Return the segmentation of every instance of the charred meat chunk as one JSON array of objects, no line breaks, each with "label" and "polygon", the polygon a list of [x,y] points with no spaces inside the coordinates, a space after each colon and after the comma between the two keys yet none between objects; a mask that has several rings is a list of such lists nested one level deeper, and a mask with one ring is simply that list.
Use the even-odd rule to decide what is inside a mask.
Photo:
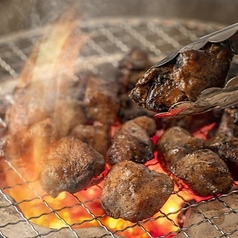
[{"label": "charred meat chunk", "polygon": [[120,69],[119,78],[118,76],[121,87],[120,88],[120,93],[125,93],[133,89],[138,79],[138,78],[142,77],[144,72],[150,67],[152,66],[152,64],[149,59],[147,52],[137,47],[133,49],[127,54],[125,56],[119,63],[119,71]]},{"label": "charred meat chunk", "polygon": [[181,180],[182,184],[186,186],[199,196],[206,196],[215,195],[227,192],[231,189],[233,182],[230,172],[225,162],[215,153],[210,150],[206,149],[201,149],[189,154],[182,158],[177,162],[173,166],[172,173],[179,179]]},{"label": "charred meat chunk", "polygon": [[135,87],[130,93],[130,97],[138,104],[145,107],[150,110],[158,112],[166,111],[174,104],[181,101],[196,101],[198,95],[205,89],[211,87],[220,87],[224,86],[227,74],[228,74],[230,63],[233,57],[233,52],[229,42],[225,41],[220,43],[207,43],[204,47],[199,50],[185,50],[181,52],[172,60],[163,65],[156,67],[155,65],[147,71],[142,78],[140,78]]},{"label": "charred meat chunk", "polygon": [[223,159],[226,163],[234,179],[234,180],[238,180],[238,172],[237,174],[238,168],[238,133],[237,120],[238,116],[237,112],[237,106],[232,106],[234,107],[226,108],[224,111],[221,119],[220,124],[216,132],[215,136],[214,136],[207,140],[205,144],[206,148],[210,149],[219,155],[219,157]]},{"label": "charred meat chunk", "polygon": [[[48,118],[51,118],[55,121],[63,120],[65,115],[69,115],[73,116],[71,108],[75,106],[75,102],[77,95],[73,95],[74,91],[75,83],[72,78],[65,76],[63,81],[60,77],[48,80],[40,78],[34,78],[30,81],[17,86],[14,93],[14,102],[8,109],[6,115],[6,121],[8,125],[8,132],[12,134],[16,132]],[[62,100],[67,101],[67,107],[65,107],[65,110],[60,110],[60,113],[55,112],[56,107],[61,107],[58,103]],[[31,74],[27,80],[31,79],[32,75]],[[70,98],[75,100],[64,100]],[[74,105],[70,106],[71,101]],[[76,112],[76,121],[78,115]],[[63,117],[62,119],[59,117]]]},{"label": "charred meat chunk", "polygon": [[128,95],[128,93],[123,93],[125,94],[119,95],[120,106],[119,110],[118,115],[120,122],[124,123],[129,120],[131,120],[137,117],[144,116],[154,117],[155,113],[155,112],[150,111],[145,108],[143,108],[134,103]]},{"label": "charred meat chunk", "polygon": [[206,147],[211,150],[218,154],[220,158],[221,158],[226,162],[234,162],[238,163],[238,138],[236,137],[231,137],[224,135],[220,135],[222,136],[216,136],[206,141]]},{"label": "charred meat chunk", "polygon": [[219,135],[221,136],[216,136],[206,141],[206,147],[211,150],[218,154],[220,158],[224,160],[228,167],[231,173],[234,180],[238,180],[238,138],[236,137],[232,137],[225,135]]},{"label": "charred meat chunk", "polygon": [[17,133],[7,135],[5,144],[3,146],[3,150],[7,159],[10,160],[16,159],[20,159],[24,158],[27,161],[41,161],[42,159],[48,151],[49,147],[55,142],[59,139],[59,134],[54,124],[51,119],[47,119],[40,122],[36,123],[28,128],[25,128],[21,130],[16,132]]},{"label": "charred meat chunk", "polygon": [[118,112],[119,108],[119,101],[117,96],[118,94],[118,88],[114,81],[112,82],[104,80],[95,76],[90,76],[88,79],[87,87],[86,89],[84,101],[86,108],[88,118],[95,121],[98,121],[105,124],[110,124],[114,123],[117,117]]},{"label": "charred meat chunk", "polygon": [[154,146],[149,136],[153,133],[155,128],[155,123],[153,119],[146,117],[141,118],[143,119],[131,120],[123,124],[121,128],[115,133],[112,143],[107,153],[108,163],[111,165],[127,160],[130,160],[139,163],[144,163],[148,161],[153,158],[153,154]]},{"label": "charred meat chunk", "polygon": [[204,140],[197,138],[193,137],[188,131],[180,127],[176,126],[175,126],[166,130],[162,135],[158,141],[156,146],[159,151],[161,154],[161,156],[159,156],[159,159],[164,168],[169,172],[171,172],[171,168],[172,170],[174,164],[182,158],[187,155],[195,151],[196,150],[204,148]]},{"label": "charred meat chunk", "polygon": [[78,139],[73,137],[65,137],[61,139],[53,146],[51,148],[45,159],[40,176],[41,185],[44,190],[53,197],[57,197],[60,192],[67,191],[71,193],[74,193],[80,190],[85,189],[94,183],[97,176],[99,176],[104,171],[105,164],[103,156],[96,151],[92,147]]},{"label": "charred meat chunk", "polygon": [[110,127],[106,125],[98,125],[100,126],[94,125],[78,125],[72,130],[71,135],[77,138],[93,147],[94,149],[104,156],[106,156],[107,151],[110,145]]},{"label": "charred meat chunk", "polygon": [[146,130],[149,136],[153,136],[156,132],[156,127],[155,120],[152,118],[145,116],[141,116],[139,117],[138,117],[134,119],[133,118],[133,122],[134,122],[141,127]]},{"label": "charred meat chunk", "polygon": [[137,164],[131,161],[124,161],[113,166],[106,177],[101,198],[101,204],[106,214],[114,218],[121,218],[132,222],[136,222],[150,217],[157,213],[171,195],[174,186],[172,180],[168,175],[154,171],[141,164]]},{"label": "charred meat chunk", "polygon": [[76,125],[81,124],[85,124],[87,121],[87,119],[84,105],[78,101],[72,98],[60,98],[56,103],[54,113],[54,122],[60,134],[60,137],[63,137],[69,135],[69,134]]},{"label": "charred meat chunk", "polygon": [[143,115],[149,116],[153,116],[155,113],[148,110],[139,106],[132,101],[129,97],[129,93],[135,86],[138,79],[142,77],[144,73],[148,68],[152,66],[152,64],[149,59],[147,52],[142,49],[138,48],[134,48],[127,54],[125,56],[119,63],[119,68],[118,66],[119,74],[117,78],[120,85],[119,92],[120,108],[118,116],[123,123],[127,121]]}]

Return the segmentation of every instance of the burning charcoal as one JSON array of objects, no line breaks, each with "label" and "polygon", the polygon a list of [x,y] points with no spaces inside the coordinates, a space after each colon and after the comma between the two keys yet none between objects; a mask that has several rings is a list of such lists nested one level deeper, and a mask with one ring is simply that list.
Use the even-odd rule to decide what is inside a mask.
[{"label": "burning charcoal", "polygon": [[59,137],[58,132],[50,119],[47,119],[41,122],[36,123],[28,128],[22,130],[15,133],[16,134],[11,134],[6,137],[6,142],[4,146],[3,144],[3,149],[8,160],[17,159],[27,159],[27,161],[33,159],[36,161],[40,161],[40,159],[44,156],[51,144],[55,142]]},{"label": "burning charcoal", "polygon": [[119,63],[120,74],[119,77],[119,81],[121,85],[120,89],[120,93],[126,93],[132,89],[135,85],[138,80],[138,78],[142,77],[144,72],[150,67],[152,66],[152,64],[149,59],[148,56],[147,52],[139,48],[133,48]]},{"label": "burning charcoal", "polygon": [[66,191],[73,193],[85,189],[91,185],[96,181],[96,177],[100,175],[104,171],[105,164],[103,156],[96,151],[92,147],[78,139],[73,137],[64,137],[57,142],[50,150],[48,154],[45,159],[45,163],[43,165],[40,177],[41,184],[44,190],[49,194],[54,197],[58,196],[59,193]]},{"label": "burning charcoal", "polygon": [[192,49],[182,51],[172,60],[159,66],[154,66],[147,71],[141,79],[137,83],[135,88],[131,92],[130,97],[138,104],[145,107],[150,110],[158,112],[166,112],[174,104],[181,101],[195,101],[200,93],[205,89],[211,87],[223,87],[225,83],[226,77],[230,66],[230,62],[233,57],[233,52],[229,43],[227,42],[223,42],[221,43],[207,43],[205,46],[198,50]]},{"label": "burning charcoal", "polygon": [[160,210],[171,194],[174,186],[172,181],[168,175],[154,171],[141,164],[137,164],[131,161],[124,161],[113,166],[106,177],[101,199],[101,204],[106,214],[114,218],[122,218],[132,222],[136,222],[150,217]]},{"label": "burning charcoal", "polygon": [[[175,236],[177,238],[194,237],[192,238],[209,237],[221,237],[221,231],[223,231],[222,235],[223,234],[231,234],[230,237],[237,237],[237,232],[233,233],[235,231],[237,231],[238,223],[237,215],[235,211],[231,211],[232,208],[238,208],[238,196],[237,192],[226,196],[220,196],[219,199],[212,199],[197,205],[196,207],[194,206],[188,209],[185,215],[185,219],[183,227],[184,233],[182,232]],[[216,228],[219,227],[219,229]]]},{"label": "burning charcoal", "polygon": [[89,118],[100,122],[106,124],[110,124],[114,123],[117,117],[118,112],[119,108],[119,103],[117,95],[118,93],[118,85],[114,82],[108,82],[99,78],[95,76],[91,76],[88,80],[87,87],[85,94],[84,102],[86,106],[87,114]]},{"label": "burning charcoal", "polygon": [[91,146],[102,155],[106,156],[106,154],[110,144],[110,129],[109,127],[104,125],[100,126],[90,125],[78,125],[72,130],[71,135],[90,145]]},{"label": "burning charcoal", "polygon": [[135,120],[131,120],[123,124],[121,128],[116,132],[111,145],[107,153],[108,161],[109,164],[112,165],[126,160],[130,160],[139,163],[144,163],[148,161],[153,158],[153,151],[154,147],[152,142],[150,138],[150,134],[154,132],[155,127],[155,123],[153,119],[145,117]]},{"label": "burning charcoal", "polygon": [[166,130],[160,138],[157,143],[157,149],[162,153],[161,158],[159,158],[162,164],[167,171],[170,172],[173,167],[174,164],[182,158],[187,155],[195,151],[195,150],[202,149],[204,146],[204,140],[197,138],[193,137],[188,131],[180,127],[174,127],[170,128]]},{"label": "burning charcoal", "polygon": [[182,184],[190,188],[193,192],[199,196],[206,196],[215,195],[227,192],[231,189],[233,182],[230,172],[227,166],[223,160],[215,153],[210,150],[206,149],[201,149],[203,150],[198,150],[185,156],[178,161],[173,165],[172,172],[177,178],[181,180]]}]

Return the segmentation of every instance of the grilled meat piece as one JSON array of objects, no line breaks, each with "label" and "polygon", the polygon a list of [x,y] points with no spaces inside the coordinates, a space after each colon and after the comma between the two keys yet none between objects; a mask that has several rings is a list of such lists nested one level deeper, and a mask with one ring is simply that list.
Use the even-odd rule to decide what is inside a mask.
[{"label": "grilled meat piece", "polygon": [[134,122],[145,130],[146,130],[149,136],[153,136],[156,132],[156,125],[155,120],[149,117],[145,116],[139,116],[141,117],[134,118],[133,121]]},{"label": "grilled meat piece", "polygon": [[187,155],[195,151],[196,150],[204,148],[204,140],[197,138],[193,137],[188,131],[180,127],[176,126],[170,128],[165,131],[159,139],[156,146],[158,150],[162,153],[159,157],[159,159],[164,168],[170,173],[172,169],[174,164],[182,158]]},{"label": "grilled meat piece", "polygon": [[55,118],[54,122],[60,134],[60,137],[63,137],[69,135],[69,134],[76,125],[81,124],[86,124],[87,120],[85,109],[84,105],[78,101],[72,98],[61,98],[61,99],[57,101],[54,112],[54,118]]},{"label": "grilled meat piece", "polygon": [[237,127],[238,121],[238,109],[237,105],[235,106],[234,106],[224,109],[220,122],[219,126],[216,132],[217,137],[218,136],[223,136],[221,135],[232,137],[238,137],[238,125]]},{"label": "grilled meat piece", "polygon": [[135,85],[138,79],[138,78],[142,77],[144,73],[148,68],[152,66],[152,64],[149,59],[147,52],[142,49],[138,48],[134,48],[127,54],[125,56],[119,63],[119,68],[120,72],[118,78],[121,85],[120,89],[120,93],[126,93],[134,88]]},{"label": "grilled meat piece", "polygon": [[127,160],[130,160],[139,163],[144,163],[153,158],[153,154],[154,146],[150,138],[151,134],[155,133],[154,129],[156,128],[155,123],[153,119],[147,117],[143,117],[143,118],[131,120],[123,124],[121,128],[116,132],[113,139],[112,144],[107,152],[108,162],[111,165]]},{"label": "grilled meat piece", "polygon": [[131,161],[124,161],[113,166],[107,175],[105,181],[103,191],[102,190],[101,203],[102,207],[108,215],[114,218],[122,218],[129,221],[136,222],[153,216],[164,204],[172,193],[174,185],[172,181],[168,175],[154,171],[141,164],[137,164]]},{"label": "grilled meat piece", "polygon": [[88,78],[87,88],[86,89],[84,101],[86,108],[88,118],[106,124],[110,124],[114,123],[117,117],[118,112],[119,108],[119,101],[117,96],[118,94],[118,87],[115,82],[106,81],[102,79],[95,76],[92,76]]},{"label": "grilled meat piece", "polygon": [[47,152],[50,146],[59,139],[59,134],[54,124],[51,119],[47,119],[40,122],[36,123],[28,128],[25,128],[13,134],[9,134],[6,138],[6,142],[3,146],[3,150],[5,154],[6,159],[10,160],[17,159],[27,158],[28,163],[31,160],[40,162]]},{"label": "grilled meat piece", "polygon": [[208,140],[207,140],[205,144],[208,149],[210,149],[219,155],[219,157],[223,159],[226,162],[230,161],[231,162],[237,162],[238,164],[238,138],[236,137],[232,137],[224,135],[219,135],[221,136],[216,136]]},{"label": "grilled meat piece", "polygon": [[78,125],[72,130],[71,135],[90,145],[91,146],[97,151],[104,156],[106,156],[107,151],[110,145],[110,127],[105,125],[100,126],[92,125]]},{"label": "grilled meat piece", "polygon": [[206,147],[211,150],[218,154],[220,158],[224,160],[228,167],[231,173],[234,180],[238,180],[238,173],[237,175],[238,169],[238,137],[234,137],[228,136],[224,134],[222,134],[214,137],[206,141]]},{"label": "grilled meat piece", "polygon": [[231,189],[233,182],[230,172],[225,162],[215,153],[210,150],[206,149],[201,149],[189,154],[182,158],[173,165],[172,173],[178,178],[180,179],[183,185],[188,186],[193,192],[199,196],[206,196],[215,195],[227,192]]},{"label": "grilled meat piece", "polygon": [[158,112],[166,111],[174,104],[181,101],[196,101],[198,95],[205,89],[211,87],[220,87],[224,86],[226,77],[230,66],[230,62],[233,57],[233,52],[229,43],[230,42],[222,42],[220,43],[207,43],[204,47],[199,50],[189,50],[181,52],[178,55],[175,59],[163,65],[157,67],[155,66],[149,69],[137,83],[134,89],[131,91],[130,96],[134,101],[140,105],[145,107],[150,110]]},{"label": "grilled meat piece", "polygon": [[118,116],[121,122],[124,123],[129,120],[131,120],[137,117],[144,116],[154,117],[155,113],[155,112],[150,111],[145,108],[143,108],[134,103],[128,95],[128,93],[124,93],[124,94],[119,95],[120,107],[118,114]]},{"label": "grilled meat piece", "polygon": [[148,68],[152,66],[152,64],[149,59],[147,52],[139,48],[134,48],[127,54],[125,56],[119,63],[119,74],[117,77],[120,84],[119,91],[120,106],[119,115],[118,115],[120,119],[123,123],[127,121],[143,115],[149,116],[153,116],[155,113],[148,110],[140,107],[132,101],[129,97],[129,93],[135,86],[138,78],[142,77],[144,73]]},{"label": "grilled meat piece", "polygon": [[233,106],[229,108],[226,108],[223,112],[223,114],[218,128],[215,135],[211,138],[207,140],[205,144],[206,148],[210,149],[219,155],[219,157],[223,159],[226,163],[235,181],[236,180],[238,179],[238,172],[237,174],[238,168],[238,130],[237,123],[238,113],[237,106]]},{"label": "grilled meat piece", "polygon": [[52,146],[44,162],[40,176],[41,185],[44,190],[53,197],[55,197],[63,191],[67,191],[73,193],[86,188],[93,184],[95,178],[101,174],[104,170],[105,164],[103,156],[93,149],[92,147],[78,139],[73,137],[64,137],[57,142],[54,146]]}]

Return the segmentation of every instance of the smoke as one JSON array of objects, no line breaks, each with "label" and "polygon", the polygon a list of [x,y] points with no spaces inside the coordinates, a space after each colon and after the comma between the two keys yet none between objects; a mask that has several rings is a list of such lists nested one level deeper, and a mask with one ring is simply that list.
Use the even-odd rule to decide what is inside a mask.
[{"label": "smoke", "polygon": [[0,36],[5,34],[9,34],[14,32],[41,27],[49,23],[54,22],[59,18],[61,14],[67,10],[72,4],[80,0],[49,0],[45,1],[37,0],[0,0]]}]

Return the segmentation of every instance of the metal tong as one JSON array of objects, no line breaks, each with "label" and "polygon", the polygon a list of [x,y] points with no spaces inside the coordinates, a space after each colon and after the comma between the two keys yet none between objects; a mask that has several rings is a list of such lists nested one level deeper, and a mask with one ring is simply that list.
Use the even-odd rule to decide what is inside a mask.
[{"label": "metal tong", "polygon": [[[189,101],[184,101],[176,103],[170,107],[167,112],[163,112],[156,114],[156,118],[170,117],[191,115],[201,113],[212,110],[224,109],[225,108],[233,105],[238,104],[238,75],[228,80],[224,88],[215,87],[211,87],[204,90],[200,93],[195,102]],[[209,42],[212,43],[218,43],[223,41],[228,40],[232,43],[234,54],[238,54],[238,22],[225,28],[215,32],[202,37],[195,41],[182,48],[178,51],[168,56],[152,67],[159,67],[173,60],[180,53],[191,49],[196,50],[200,49]]]}]

